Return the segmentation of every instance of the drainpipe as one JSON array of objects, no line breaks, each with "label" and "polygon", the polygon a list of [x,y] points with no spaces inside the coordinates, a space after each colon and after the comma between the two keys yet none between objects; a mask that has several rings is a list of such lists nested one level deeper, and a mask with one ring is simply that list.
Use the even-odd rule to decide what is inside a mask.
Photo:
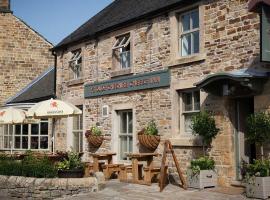
[{"label": "drainpipe", "polygon": [[[54,56],[54,91],[53,98],[56,98],[57,97],[56,93],[57,79],[57,55],[55,51],[52,51],[52,55]],[[55,122],[56,122],[54,118],[52,118],[52,139],[51,143],[52,141],[51,147],[52,145],[52,152],[55,153],[55,130],[54,132],[55,126]]]}]

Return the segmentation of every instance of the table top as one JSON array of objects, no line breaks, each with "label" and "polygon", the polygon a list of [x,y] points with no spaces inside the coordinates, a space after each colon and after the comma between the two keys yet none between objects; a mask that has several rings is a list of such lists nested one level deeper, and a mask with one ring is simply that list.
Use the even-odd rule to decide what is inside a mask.
[{"label": "table top", "polygon": [[116,153],[112,152],[102,152],[100,153],[90,153],[89,155],[93,156],[94,157],[104,157],[116,155]]},{"label": "table top", "polygon": [[128,153],[127,156],[131,158],[138,158],[151,157],[155,156],[156,157],[160,155],[161,154],[155,153]]}]

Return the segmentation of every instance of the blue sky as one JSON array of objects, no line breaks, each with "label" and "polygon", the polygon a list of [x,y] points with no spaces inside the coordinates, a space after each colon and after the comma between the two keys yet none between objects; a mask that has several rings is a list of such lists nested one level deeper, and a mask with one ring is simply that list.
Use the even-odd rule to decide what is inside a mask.
[{"label": "blue sky", "polygon": [[55,45],[94,15],[112,2],[114,0],[11,0],[11,9],[16,16],[20,18],[42,35],[49,41]]}]

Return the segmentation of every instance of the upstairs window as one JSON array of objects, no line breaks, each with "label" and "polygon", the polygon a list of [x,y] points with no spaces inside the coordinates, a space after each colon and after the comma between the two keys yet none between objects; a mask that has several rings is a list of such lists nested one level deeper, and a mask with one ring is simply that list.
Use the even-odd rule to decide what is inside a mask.
[{"label": "upstairs window", "polygon": [[194,54],[199,53],[200,45],[200,34],[199,9],[194,9],[196,10],[189,11],[184,13],[179,16],[180,28],[179,44],[180,48],[180,55],[183,56],[188,56]]},{"label": "upstairs window", "polygon": [[71,79],[78,79],[82,77],[82,59],[81,50],[77,50],[72,52],[72,56],[69,62],[69,64],[71,71]]},{"label": "upstairs window", "polygon": [[112,48],[113,52],[113,54],[115,62],[114,64],[118,66],[118,68],[123,69],[127,69],[131,67],[130,56],[130,34],[126,34],[118,37],[116,37],[116,40]]}]

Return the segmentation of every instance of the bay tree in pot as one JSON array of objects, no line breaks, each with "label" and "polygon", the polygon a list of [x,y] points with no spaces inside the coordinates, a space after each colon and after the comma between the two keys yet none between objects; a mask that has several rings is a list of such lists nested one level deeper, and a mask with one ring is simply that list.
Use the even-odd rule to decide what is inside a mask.
[{"label": "bay tree in pot", "polygon": [[154,151],[158,146],[160,142],[160,136],[158,134],[158,130],[155,122],[153,121],[155,120],[152,120],[147,124],[146,128],[142,129],[138,134],[138,139],[140,143],[141,144],[145,147],[151,151]]},{"label": "bay tree in pot", "polygon": [[209,147],[211,145],[212,141],[218,134],[219,130],[216,126],[215,120],[213,116],[210,112],[202,111],[192,117],[191,128],[194,135],[199,135],[202,139],[203,148],[203,152],[204,156],[195,160],[192,160],[190,168],[187,172],[187,178],[189,187],[198,188],[215,187],[217,184],[217,175],[214,170],[215,164],[214,160],[206,156],[206,152],[205,147]]},{"label": "bay tree in pot", "polygon": [[97,126],[94,126],[89,129],[91,130],[87,130],[85,134],[85,136],[87,139],[90,146],[97,148],[99,148],[103,142],[104,138],[104,135],[103,137],[101,129]]},{"label": "bay tree in pot", "polygon": [[244,174],[244,181],[246,185],[246,193],[248,197],[262,198],[263,199],[270,197],[270,173],[269,175],[270,168],[270,164],[269,159],[265,160],[264,157],[263,145],[269,143],[270,139],[270,113],[259,112],[251,115],[247,117],[247,127],[246,136],[247,140],[251,143],[255,143],[256,146],[260,147],[260,151],[261,155],[260,159],[254,160],[253,164],[246,164],[246,174]]}]

